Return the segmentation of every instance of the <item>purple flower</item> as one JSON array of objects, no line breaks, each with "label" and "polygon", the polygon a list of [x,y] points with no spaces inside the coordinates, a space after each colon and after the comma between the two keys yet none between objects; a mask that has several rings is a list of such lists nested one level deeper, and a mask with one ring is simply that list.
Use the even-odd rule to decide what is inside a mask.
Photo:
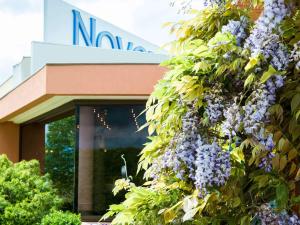
[{"label": "purple flower", "polygon": [[242,42],[246,39],[247,35],[246,30],[248,26],[249,22],[247,18],[243,16],[241,16],[240,21],[230,20],[227,25],[223,26],[222,29],[222,33],[226,33],[226,32],[230,33],[236,37],[238,47],[239,46],[241,46]]},{"label": "purple flower", "polygon": [[289,13],[287,8],[284,3],[284,0],[268,0],[264,2],[264,10],[262,14],[256,22],[255,27],[252,31],[250,35],[246,40],[244,47],[250,49],[253,57],[259,55],[257,54],[262,54],[266,60],[269,60],[272,66],[274,66],[278,70],[282,70],[286,69],[289,63],[289,57],[287,48],[281,43],[279,35],[274,33],[274,30],[279,32],[277,28],[279,24],[284,18]]}]

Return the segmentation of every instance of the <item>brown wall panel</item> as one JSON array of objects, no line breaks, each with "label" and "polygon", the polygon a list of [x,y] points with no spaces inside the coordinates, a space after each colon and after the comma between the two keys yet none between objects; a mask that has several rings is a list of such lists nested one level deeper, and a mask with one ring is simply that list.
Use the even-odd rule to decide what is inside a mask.
[{"label": "brown wall panel", "polygon": [[42,123],[30,123],[32,124],[25,125],[21,127],[21,159],[24,160],[29,160],[36,159],[40,161],[41,167],[42,171],[44,167],[45,147],[45,137],[44,124]]}]

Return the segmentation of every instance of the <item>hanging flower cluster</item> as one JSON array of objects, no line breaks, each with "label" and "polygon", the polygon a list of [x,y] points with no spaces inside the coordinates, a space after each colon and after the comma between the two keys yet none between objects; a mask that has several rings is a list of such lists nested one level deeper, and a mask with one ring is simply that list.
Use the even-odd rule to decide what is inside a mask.
[{"label": "hanging flower cluster", "polygon": [[225,100],[221,92],[221,87],[216,86],[206,95],[204,99],[205,99],[207,103],[207,108],[206,106],[205,112],[208,117],[210,123],[213,124],[218,123],[221,118],[223,114],[224,105],[224,100]]},{"label": "hanging flower cluster", "polygon": [[223,122],[221,127],[222,129],[223,134],[229,138],[230,139],[235,136],[236,136],[238,132],[239,132],[243,117],[240,111],[240,107],[237,102],[237,99],[235,99],[234,103],[233,103],[224,111],[224,115],[225,119]]},{"label": "hanging flower cluster", "polygon": [[272,166],[271,162],[275,155],[272,151],[275,146],[274,142],[273,141],[273,136],[272,134],[268,134],[267,136],[265,129],[263,128],[261,128],[259,132],[255,137],[259,143],[260,144],[263,146],[263,156],[259,165],[260,168],[265,169],[266,172],[271,172],[272,168]]},{"label": "hanging flower cluster", "polygon": [[276,90],[283,86],[283,76],[274,76],[265,83],[267,84],[262,84],[256,89],[252,93],[249,98],[249,100],[245,106],[243,106],[244,114],[243,122],[244,130],[246,134],[257,134],[262,124],[268,122],[268,111],[269,107],[275,103],[276,97]]},{"label": "hanging flower cluster", "polygon": [[258,218],[261,224],[262,225],[300,225],[300,220],[297,215],[294,214],[291,216],[286,213],[275,213],[268,203],[264,205],[260,206],[260,208],[256,215]]},{"label": "hanging flower cluster", "polygon": [[195,178],[195,186],[197,187],[201,194],[205,194],[208,187],[217,186],[221,186],[225,184],[230,175],[231,167],[230,158],[230,154],[228,151],[224,152],[218,145],[215,141],[211,144],[204,144],[199,138],[198,143],[197,154],[195,164],[196,169]]},{"label": "hanging flower cluster", "polygon": [[252,31],[250,35],[246,40],[245,47],[246,48],[250,49],[253,57],[262,54],[266,60],[270,60],[271,65],[275,68],[279,70],[284,70],[287,66],[289,62],[289,57],[287,49],[280,41],[279,35],[273,32],[288,13],[288,9],[285,5],[284,0],[265,0],[264,10],[262,14],[256,22],[255,27]]},{"label": "hanging flower cluster", "polygon": [[204,5],[207,6],[212,6],[216,5],[219,6],[224,5],[226,1],[224,0],[204,0]]},{"label": "hanging flower cluster", "polygon": [[174,136],[164,154],[157,158],[152,165],[150,177],[154,178],[162,171],[166,169],[171,169],[176,175],[176,177],[182,180],[186,179],[186,176],[194,180],[194,165],[197,146],[197,141],[200,137],[198,134],[199,119],[196,112],[188,111],[182,119],[182,132]]},{"label": "hanging flower cluster", "polygon": [[182,119],[182,132],[174,137],[164,154],[157,159],[152,165],[152,169],[151,178],[157,178],[156,174],[168,169],[172,169],[177,178],[184,180],[191,179],[202,194],[206,193],[208,187],[224,185],[227,179],[229,178],[231,169],[230,157],[230,153],[221,149],[215,141],[211,144],[206,144],[201,138],[198,131],[199,123],[199,119],[196,112],[188,111]]},{"label": "hanging flower cluster", "polygon": [[247,18],[243,16],[240,19],[240,21],[230,20],[228,24],[222,27],[222,32],[224,33],[228,32],[235,36],[237,41],[237,45],[240,46],[241,46],[243,41],[245,40],[247,36],[247,32],[246,31],[249,24],[249,22]]},{"label": "hanging flower cluster", "polygon": [[184,180],[184,175],[186,175],[186,167],[188,171],[188,176],[193,179],[194,175],[194,167],[195,155],[197,147],[197,141],[199,138],[198,132],[199,120],[197,113],[188,111],[184,116],[182,120],[182,131],[177,139],[177,143],[176,147],[173,151],[175,152],[176,157],[174,158],[173,169],[177,177]]}]

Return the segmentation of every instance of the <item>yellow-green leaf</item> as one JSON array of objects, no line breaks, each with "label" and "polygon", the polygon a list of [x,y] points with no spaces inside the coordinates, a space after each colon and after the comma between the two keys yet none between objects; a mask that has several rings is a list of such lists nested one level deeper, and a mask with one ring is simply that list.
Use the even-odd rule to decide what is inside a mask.
[{"label": "yellow-green leaf", "polygon": [[289,175],[292,175],[295,171],[297,167],[295,163],[292,163],[290,170]]},{"label": "yellow-green leaf", "polygon": [[282,156],[280,159],[279,171],[281,171],[285,168],[287,164],[287,160],[286,156]]},{"label": "yellow-green leaf", "polygon": [[296,149],[294,147],[293,149],[289,151],[288,156],[288,160],[289,162],[295,158],[297,157],[298,153]]},{"label": "yellow-green leaf", "polygon": [[300,106],[300,95],[299,93],[295,95],[294,96],[292,99],[291,104],[291,108],[292,112],[293,112],[299,108]]},{"label": "yellow-green leaf", "polygon": [[280,166],[279,168],[280,160],[280,156],[279,155],[275,155],[275,157],[273,157],[272,161],[272,165],[275,170],[279,170]]},{"label": "yellow-green leaf", "polygon": [[300,180],[300,168],[299,168],[295,177],[295,180],[298,181]]},{"label": "yellow-green leaf", "polygon": [[251,57],[248,63],[245,68],[245,71],[247,71],[253,68],[257,65],[259,61],[258,57],[252,57],[254,58]]},{"label": "yellow-green leaf", "polygon": [[264,73],[261,78],[261,80],[260,78],[261,83],[265,83],[271,76],[277,73],[277,72],[270,64],[268,71],[264,72]]},{"label": "yellow-green leaf", "polygon": [[164,215],[164,219],[165,223],[171,223],[176,217],[176,213],[173,211],[175,210],[169,209],[165,211],[163,215]]},{"label": "yellow-green leaf", "polygon": [[250,86],[253,82],[255,79],[255,74],[251,73],[247,78],[244,83],[244,87]]},{"label": "yellow-green leaf", "polygon": [[242,217],[241,221],[241,225],[250,225],[251,219],[252,218],[248,215],[243,217]]},{"label": "yellow-green leaf", "polygon": [[235,197],[233,200],[233,204],[232,205],[234,208],[239,206],[241,203],[241,199],[239,197]]},{"label": "yellow-green leaf", "polygon": [[242,149],[238,147],[238,148],[233,149],[230,154],[231,154],[232,158],[239,162],[239,163],[243,161],[245,161],[244,156],[243,150]]}]

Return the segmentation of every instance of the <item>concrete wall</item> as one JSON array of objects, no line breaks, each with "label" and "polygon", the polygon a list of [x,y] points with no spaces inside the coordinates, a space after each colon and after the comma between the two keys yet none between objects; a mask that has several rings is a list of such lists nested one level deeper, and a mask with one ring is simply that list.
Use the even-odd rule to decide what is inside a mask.
[{"label": "concrete wall", "polygon": [[20,126],[16,124],[9,122],[3,122],[5,123],[0,123],[0,154],[6,154],[10,160],[14,162],[18,162],[20,157],[19,156],[19,150],[20,130]]}]

